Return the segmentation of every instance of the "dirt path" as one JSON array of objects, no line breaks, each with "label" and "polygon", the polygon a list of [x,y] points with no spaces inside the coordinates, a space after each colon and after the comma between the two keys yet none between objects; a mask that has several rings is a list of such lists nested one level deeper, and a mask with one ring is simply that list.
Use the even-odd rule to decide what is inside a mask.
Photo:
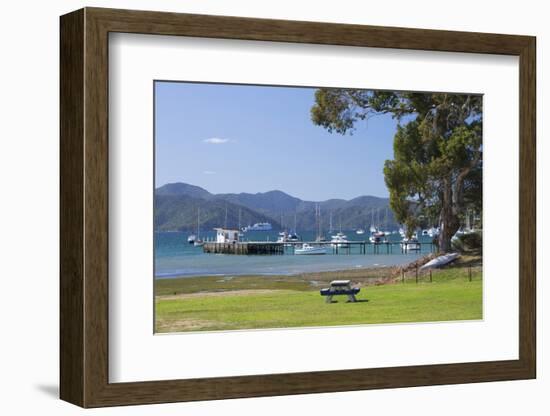
[{"label": "dirt path", "polygon": [[212,292],[201,292],[188,294],[168,295],[156,296],[156,299],[161,300],[172,300],[187,299],[205,297],[217,297],[236,296],[240,295],[261,294],[279,293],[284,292],[288,292],[288,290],[268,289],[244,289],[242,290],[232,290]]}]

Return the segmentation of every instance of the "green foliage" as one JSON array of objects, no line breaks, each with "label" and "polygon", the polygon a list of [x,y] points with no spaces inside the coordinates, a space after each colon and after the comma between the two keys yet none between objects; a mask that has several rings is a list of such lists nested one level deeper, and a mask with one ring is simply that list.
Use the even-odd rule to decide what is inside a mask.
[{"label": "green foliage", "polygon": [[443,230],[440,236],[440,245],[445,252],[449,246],[451,237],[458,228],[466,209],[481,210],[482,125],[482,97],[477,95],[438,93],[409,93],[365,90],[325,89],[317,90],[315,103],[311,110],[312,121],[331,132],[352,134],[356,123],[378,114],[390,114],[400,122],[394,137],[394,159],[386,161],[384,167],[385,182],[390,193],[390,205],[398,221],[414,228],[424,223],[441,225]]},{"label": "green foliage", "polygon": [[474,252],[478,253],[482,248],[482,232],[475,232],[473,233],[463,234],[456,237],[452,242],[453,248],[459,251],[464,252]]}]

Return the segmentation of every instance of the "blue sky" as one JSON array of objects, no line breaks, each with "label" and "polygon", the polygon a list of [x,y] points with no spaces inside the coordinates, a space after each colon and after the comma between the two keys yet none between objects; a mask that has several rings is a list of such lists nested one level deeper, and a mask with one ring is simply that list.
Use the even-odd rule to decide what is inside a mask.
[{"label": "blue sky", "polygon": [[263,192],[277,189],[306,200],[323,200],[333,198],[349,199],[362,195],[388,196],[382,173],[384,161],[393,157],[392,144],[397,123],[389,116],[376,116],[365,122],[360,122],[352,136],[333,133],[313,124],[310,118],[310,109],[314,101],[315,88],[303,88],[168,82],[155,82],[155,118],[156,187],[173,182],[184,182],[200,186],[213,193]]}]

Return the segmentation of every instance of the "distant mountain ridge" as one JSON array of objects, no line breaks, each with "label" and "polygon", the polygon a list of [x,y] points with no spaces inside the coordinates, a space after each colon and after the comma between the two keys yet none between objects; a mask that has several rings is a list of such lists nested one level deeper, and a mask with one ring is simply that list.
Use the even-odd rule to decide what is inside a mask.
[{"label": "distant mountain ridge", "polygon": [[383,227],[393,229],[397,227],[387,199],[373,196],[360,196],[350,200],[334,199],[323,201],[305,201],[279,190],[275,190],[261,193],[241,193],[213,194],[201,187],[181,182],[163,185],[155,190],[155,209],[154,222],[156,231],[194,231],[197,226],[197,213],[200,207],[202,229],[209,229],[220,226],[237,227],[265,221],[270,222],[274,229],[294,229],[294,221],[298,230],[316,230],[315,208],[318,203],[321,208],[321,221],[323,229],[328,230],[331,215],[333,229],[352,229],[368,227],[373,222]]}]

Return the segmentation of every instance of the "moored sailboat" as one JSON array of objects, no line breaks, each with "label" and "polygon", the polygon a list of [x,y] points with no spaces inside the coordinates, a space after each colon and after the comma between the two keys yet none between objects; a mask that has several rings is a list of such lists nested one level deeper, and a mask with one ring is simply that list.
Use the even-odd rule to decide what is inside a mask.
[{"label": "moored sailboat", "polygon": [[199,206],[197,213],[197,233],[196,238],[193,242],[194,246],[197,247],[201,247],[204,245],[204,241],[200,239],[200,208]]}]

